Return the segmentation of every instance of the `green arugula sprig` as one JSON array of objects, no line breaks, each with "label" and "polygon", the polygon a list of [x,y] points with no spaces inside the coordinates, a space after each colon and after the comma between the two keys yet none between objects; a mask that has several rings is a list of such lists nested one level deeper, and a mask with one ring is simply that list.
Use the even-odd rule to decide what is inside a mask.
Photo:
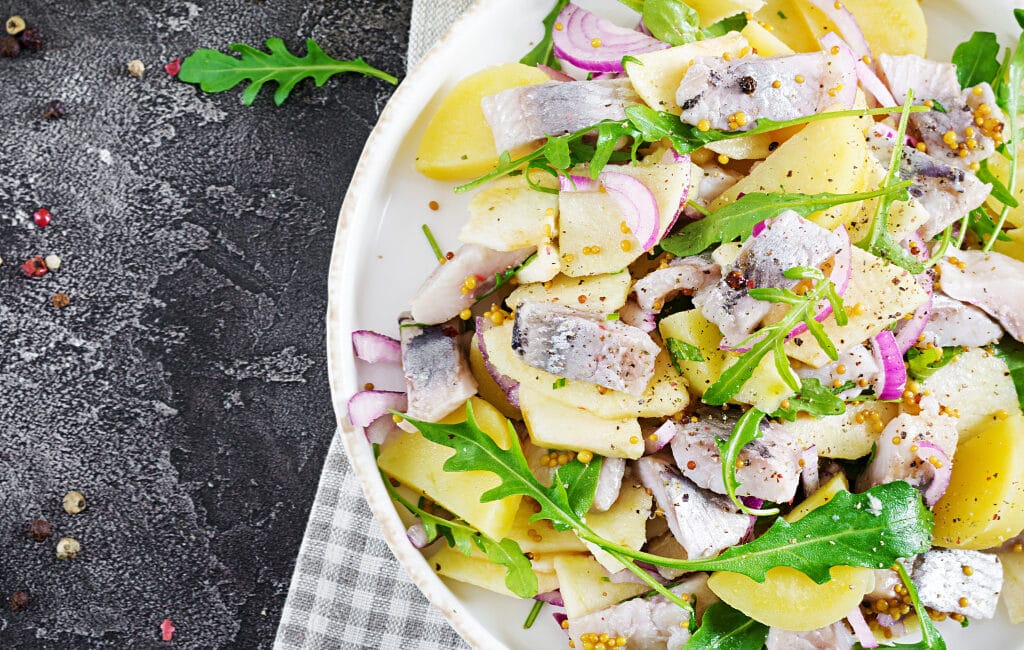
[{"label": "green arugula sprig", "polygon": [[814,287],[801,296],[791,289],[775,288],[757,288],[749,290],[749,295],[755,299],[790,305],[790,308],[780,320],[757,331],[736,347],[743,347],[752,343],[750,349],[742,354],[733,365],[726,368],[715,382],[708,388],[703,397],[704,402],[711,405],[724,405],[741,390],[763,358],[770,353],[774,356],[776,369],[785,382],[795,391],[800,391],[801,383],[791,368],[784,346],[790,332],[800,324],[804,324],[826,354],[834,361],[839,357],[837,351],[820,322],[815,319],[821,301],[826,300],[831,304],[837,324],[844,325],[849,321],[844,305],[834,285],[819,269],[808,267],[795,267],[785,271],[784,276],[789,279],[815,281]]},{"label": "green arugula sprig", "polygon": [[519,62],[530,66],[544,65],[560,71],[561,67],[553,52],[552,32],[556,19],[563,9],[568,5],[570,0],[557,0],[553,8],[543,19],[544,34],[534,47]]},{"label": "green arugula sprig", "polygon": [[683,375],[682,369],[680,365],[680,361],[688,361],[702,363],[707,361],[702,351],[696,346],[680,339],[670,337],[664,340],[669,353],[671,362],[676,371]]},{"label": "green arugula sprig", "polygon": [[537,253],[532,253],[521,263],[502,272],[495,273],[495,284],[487,291],[476,297],[475,302],[479,302],[493,294],[506,284],[520,271],[534,261],[537,257]]},{"label": "green arugula sprig", "polygon": [[769,631],[768,626],[758,622],[723,602],[716,602],[709,606],[704,613],[701,626],[685,645],[683,650],[762,650]]},{"label": "green arugula sprig", "polygon": [[201,49],[184,59],[178,77],[181,81],[199,85],[204,92],[214,93],[226,91],[247,80],[251,82],[242,94],[242,104],[251,105],[265,83],[276,82],[278,86],[274,94],[275,105],[282,105],[297,83],[307,78],[313,78],[318,88],[336,74],[354,72],[396,84],[397,78],[368,64],[360,57],[353,60],[338,60],[327,55],[313,39],[306,39],[307,54],[303,57],[293,56],[281,38],[269,38],[266,42],[269,53],[241,43],[230,44],[228,49],[241,55],[236,57],[211,49]]},{"label": "green arugula sprig", "polygon": [[913,347],[907,353],[907,368],[910,375],[917,381],[925,381],[937,371],[955,360],[962,351],[961,347],[933,347],[924,349]]},{"label": "green arugula sprig", "polygon": [[[565,175],[572,166],[588,163],[591,178],[595,178],[614,157],[619,140],[624,137],[632,141],[628,159],[635,161],[640,148],[667,138],[678,153],[688,154],[714,142],[747,136],[818,121],[841,118],[892,114],[897,108],[857,109],[828,112],[782,121],[775,121],[764,118],[757,120],[755,128],[744,131],[699,130],[696,126],[683,123],[678,116],[667,112],[660,112],[643,105],[626,107],[626,120],[606,120],[560,136],[549,136],[543,145],[531,152],[513,159],[507,151],[501,154],[496,168],[483,176],[455,188],[455,193],[463,193],[502,177],[538,168],[548,173]],[[597,136],[595,146],[579,147],[584,137],[595,132]],[[907,107],[910,112],[925,112],[931,110],[924,106]]]},{"label": "green arugula sprig", "polygon": [[491,562],[506,568],[505,585],[516,595],[523,598],[531,598],[537,595],[539,584],[531,563],[515,541],[507,538],[499,542],[490,538],[464,522],[441,518],[414,505],[395,490],[387,476],[381,473],[383,483],[391,498],[400,504],[419,519],[425,529],[428,542],[433,542],[439,535],[445,537],[449,545],[469,556],[474,547],[483,552]]},{"label": "green arugula sprig", "polygon": [[1015,340],[1010,336],[1006,334],[994,348],[995,355],[1004,361],[1007,365],[1017,393],[1018,399],[1022,409],[1024,409],[1024,344]]},{"label": "green arugula sprig", "polygon": [[[846,410],[846,403],[837,396],[836,392],[823,385],[818,378],[806,378],[801,380],[801,387],[798,394],[783,401],[786,406],[781,406],[769,417],[790,421],[795,421],[799,413],[806,413],[817,418],[843,414]],[[851,388],[857,384],[850,382],[839,387],[847,389]]]},{"label": "green arugula sprig", "polygon": [[761,509],[750,508],[738,498],[736,491],[740,485],[736,472],[736,466],[742,449],[749,443],[762,437],[763,433],[761,426],[766,414],[756,408],[750,408],[739,419],[731,435],[727,441],[715,440],[720,452],[722,478],[726,493],[735,505],[744,513],[754,516],[771,516],[779,513],[779,508]]},{"label": "green arugula sprig", "polygon": [[700,27],[700,17],[697,11],[687,4],[679,0],[645,0],[642,7],[643,23],[654,37],[673,46],[681,45],[699,40],[703,37]]},{"label": "green arugula sprig", "polygon": [[[916,588],[906,569],[901,562],[896,562],[893,567],[900,577],[911,601],[912,606],[917,615],[921,630],[921,640],[913,643],[895,643],[888,646],[893,648],[905,650],[946,650],[947,646],[942,636],[936,628],[921,601]],[[858,650],[865,650],[861,644],[857,643],[854,647]]]},{"label": "green arugula sprig", "polygon": [[[1006,68],[1005,84],[1000,85],[1005,91],[1006,115],[1009,137],[1005,138],[1004,150],[1009,160],[1008,181],[1006,187],[1007,193],[1012,199],[1015,195],[1017,182],[1018,158],[1018,113],[1023,108],[1021,87],[1024,82],[1024,33],[1022,33]],[[1011,206],[1005,202],[994,227],[994,233],[1001,233],[1009,214]],[[997,239],[996,237],[990,237],[983,247],[983,251],[991,251]],[[1024,19],[1024,11],[1017,9],[1014,13],[1020,23]]]},{"label": "green arugula sprig", "polygon": [[752,542],[730,548],[717,557],[691,560],[668,558],[620,546],[599,536],[587,525],[585,517],[592,501],[600,468],[573,461],[557,469],[550,486],[543,485],[533,475],[510,423],[510,448],[504,449],[477,425],[471,406],[467,404],[467,420],[452,424],[424,422],[405,417],[428,440],[455,450],[443,467],[448,472],[487,471],[496,475],[501,483],[480,496],[483,503],[521,494],[536,500],[540,510],[530,520],[549,520],[557,530],[573,530],[581,539],[605,550],[636,574],[654,583],[649,586],[682,607],[685,603],[635,565],[636,561],[687,571],[733,571],[763,583],[770,568],[789,565],[821,585],[830,580],[833,565],[885,568],[900,558],[924,552],[931,546],[932,518],[918,492],[907,483],[899,481],[878,486],[862,494],[838,493],[831,501],[793,524],[778,518],[764,534]]},{"label": "green arugula sprig", "polygon": [[1000,68],[998,57],[1001,49],[995,34],[991,32],[975,32],[968,41],[960,44],[956,47],[952,55],[951,60],[956,67],[956,72],[960,86],[965,89],[994,80]]},{"label": "green arugula sprig", "polygon": [[792,210],[805,218],[815,212],[835,206],[904,192],[911,185],[911,181],[903,181],[871,191],[847,194],[824,193],[812,195],[789,193],[768,193],[754,192],[746,194],[703,218],[689,223],[678,233],[662,240],[659,245],[664,250],[677,256],[684,257],[698,254],[718,243],[730,242],[738,238],[744,240],[749,237],[755,224],[774,217],[784,210]]}]

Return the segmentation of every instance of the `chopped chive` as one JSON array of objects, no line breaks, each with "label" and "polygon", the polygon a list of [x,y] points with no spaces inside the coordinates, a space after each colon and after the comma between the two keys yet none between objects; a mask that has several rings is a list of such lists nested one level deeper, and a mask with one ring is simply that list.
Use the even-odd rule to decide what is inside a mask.
[{"label": "chopped chive", "polygon": [[552,388],[555,390],[565,387],[567,384],[567,379],[563,377],[553,382]]},{"label": "chopped chive", "polygon": [[545,603],[539,600],[536,600],[523,625],[523,629],[530,629],[536,620]]},{"label": "chopped chive", "polygon": [[445,260],[445,256],[438,244],[430,228],[427,224],[423,224],[422,229],[435,255],[439,262],[443,262]]},{"label": "chopped chive", "polygon": [[786,20],[787,18],[787,16],[783,13],[784,12],[780,10],[776,12],[778,13],[777,14],[781,19]]},{"label": "chopped chive", "polygon": [[621,320],[620,319],[620,314],[615,312],[606,315],[606,320],[611,321]]},{"label": "chopped chive", "polygon": [[690,207],[705,217],[710,216],[711,213],[708,209],[692,200],[691,198],[686,201],[686,206]]}]

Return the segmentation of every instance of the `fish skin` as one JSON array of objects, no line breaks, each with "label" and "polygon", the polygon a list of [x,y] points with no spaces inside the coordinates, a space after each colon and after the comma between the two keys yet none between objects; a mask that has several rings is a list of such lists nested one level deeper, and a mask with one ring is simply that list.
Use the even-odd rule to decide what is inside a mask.
[{"label": "fish skin", "polygon": [[[449,414],[477,392],[477,382],[473,376],[459,342],[458,334],[461,323],[423,327],[409,326],[401,327],[402,366],[406,382],[408,401],[407,415],[414,419],[433,422]],[[407,314],[400,318],[400,324],[405,325],[416,321]]]},{"label": "fish skin", "polygon": [[655,309],[655,303],[665,304],[671,297],[680,292],[687,293],[691,295],[711,284],[719,282],[721,275],[721,268],[708,258],[699,255],[673,259],[666,268],[655,270],[635,282],[632,291],[636,297],[637,303],[642,310],[657,312],[661,309]]},{"label": "fish skin", "polygon": [[625,120],[625,107],[637,104],[641,101],[627,78],[584,81],[556,82],[511,88],[484,98],[480,104],[493,134],[498,154],[542,140],[549,136],[557,136],[572,132],[605,120]]},{"label": "fish skin", "polygon": [[[764,420],[761,425],[762,437],[747,444],[740,453],[739,460],[743,466],[736,469],[736,476],[738,480],[737,495],[754,497],[777,503],[783,503],[792,500],[799,485],[801,470],[799,463],[803,450],[796,438],[783,428]],[[717,442],[729,439],[740,416],[739,412],[708,408],[699,410],[694,417],[676,424],[677,431],[670,444],[676,463],[686,477],[700,487],[721,494],[726,492],[722,477],[721,458]]]},{"label": "fish skin", "polygon": [[660,349],[643,330],[615,320],[607,320],[604,315],[578,311],[561,305],[539,302],[523,302],[516,309],[511,346],[526,364],[565,378],[588,382],[633,395],[641,395],[653,377],[655,361]]},{"label": "fish skin", "polygon": [[934,293],[929,319],[922,334],[924,338],[922,343],[930,343],[940,347],[962,346],[973,347],[982,347],[998,341],[1003,336],[1003,329],[982,310],[939,293]]},{"label": "fish skin", "polygon": [[[943,231],[947,226],[964,217],[972,210],[983,204],[992,188],[990,184],[982,183],[975,174],[953,165],[948,160],[934,157],[913,147],[903,145],[899,173],[901,180],[909,180],[913,182],[907,193],[917,199],[929,214],[930,219],[920,230],[921,236],[927,241]],[[878,162],[887,168],[891,160],[893,141],[883,135],[877,128],[870,130],[867,138],[869,150]]]},{"label": "fish skin", "polygon": [[[852,107],[852,92],[829,94],[829,90],[841,86],[849,90],[857,87],[854,59],[846,51],[836,56],[823,51],[779,57],[763,57],[752,56],[734,60],[713,56],[696,57],[683,78],[676,94],[677,103],[682,108],[681,121],[694,126],[706,119],[712,128],[720,130],[745,131],[755,127],[759,117],[779,121],[798,118],[818,113],[835,104],[842,104],[848,96]],[[742,111],[747,117],[746,125],[730,124],[728,118]],[[802,83],[796,81],[798,75],[804,79]]]},{"label": "fish skin", "polygon": [[742,513],[727,497],[700,488],[694,483],[680,474],[670,461],[659,455],[644,457],[634,462],[634,466],[642,483],[651,490],[659,507],[664,513],[670,529],[691,560],[711,557],[741,541],[750,527],[751,517]]},{"label": "fish skin", "polygon": [[947,296],[978,307],[996,319],[1015,340],[1024,342],[1024,263],[1001,253],[975,250],[963,250],[955,253],[956,263],[948,256],[938,263],[941,275],[941,289]]},{"label": "fish skin", "polygon": [[[410,305],[412,317],[415,322],[433,325],[446,322],[459,315],[462,310],[471,308],[482,294],[490,290],[495,285],[495,275],[520,265],[536,248],[525,248],[507,252],[497,251],[475,244],[465,244],[456,251],[451,259],[435,268],[419,288]],[[462,292],[464,282],[469,275],[476,276],[477,282],[474,289],[466,293]]]},{"label": "fish skin", "polygon": [[[923,605],[941,612],[961,614],[970,618],[988,619],[994,616],[1004,577],[1002,563],[997,555],[978,551],[955,549],[933,549],[918,557],[914,565],[913,580]],[[972,570],[970,577],[964,573],[964,566],[970,566]],[[961,604],[960,597],[966,598],[966,605]]]}]

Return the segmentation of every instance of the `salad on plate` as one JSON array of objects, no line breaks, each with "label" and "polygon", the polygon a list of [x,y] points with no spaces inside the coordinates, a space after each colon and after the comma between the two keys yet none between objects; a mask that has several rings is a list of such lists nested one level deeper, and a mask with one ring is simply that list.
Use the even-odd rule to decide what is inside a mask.
[{"label": "salad on plate", "polygon": [[[636,13],[628,27],[561,0],[544,20],[544,36],[521,61],[486,68],[461,80],[439,104],[418,146],[416,168],[473,196],[456,246],[449,252],[422,226],[438,261],[390,332],[354,331],[355,357],[402,373],[405,392],[366,388],[349,398],[348,417],[372,441],[386,489],[409,518],[408,537],[441,576],[535,602],[527,627],[540,615],[555,617],[569,647],[588,649],[946,647],[941,628],[994,617],[1001,601],[1012,623],[1024,622],[1024,174],[1020,161],[1024,38],[1004,50],[993,33],[975,32],[946,62],[926,59],[927,28],[917,0],[620,0]],[[1024,27],[1024,9],[1009,17]]]}]

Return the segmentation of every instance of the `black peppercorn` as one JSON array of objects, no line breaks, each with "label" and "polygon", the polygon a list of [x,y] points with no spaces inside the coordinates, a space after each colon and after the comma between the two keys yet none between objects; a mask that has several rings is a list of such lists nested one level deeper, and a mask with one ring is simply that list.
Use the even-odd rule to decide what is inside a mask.
[{"label": "black peppercorn", "polygon": [[28,593],[24,591],[17,591],[12,594],[9,599],[9,606],[12,611],[22,611],[26,609],[30,602],[30,597]]},{"label": "black peppercorn", "polygon": [[753,77],[749,76],[746,76],[739,79],[738,84],[740,89],[744,94],[751,95],[756,91],[757,83]]},{"label": "black peppercorn", "polygon": [[65,115],[65,108],[62,102],[58,100],[53,100],[47,104],[43,111],[42,116],[46,119],[51,120],[62,119]]},{"label": "black peppercorn", "polygon": [[29,534],[36,542],[44,542],[51,534],[52,530],[50,524],[45,520],[41,519],[37,519],[32,521],[29,528]]},{"label": "black peppercorn", "polygon": [[19,39],[10,35],[5,35],[0,40],[0,57],[7,58],[12,58],[17,57],[20,53],[21,47],[19,43]]},{"label": "black peppercorn", "polygon": [[27,50],[34,51],[41,49],[43,42],[43,38],[41,33],[39,30],[30,27],[21,32],[18,38],[21,47]]}]

